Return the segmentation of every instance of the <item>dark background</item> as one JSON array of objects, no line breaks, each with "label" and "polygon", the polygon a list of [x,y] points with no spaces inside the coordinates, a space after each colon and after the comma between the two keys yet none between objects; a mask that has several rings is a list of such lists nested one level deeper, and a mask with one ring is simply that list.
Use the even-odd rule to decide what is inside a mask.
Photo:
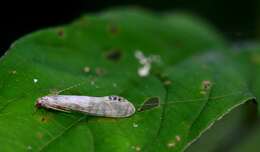
[{"label": "dark background", "polygon": [[17,1],[0,2],[0,56],[8,49],[11,43],[20,37],[26,34],[39,29],[67,23],[85,13],[92,12],[97,12],[109,8],[117,6],[137,6],[160,12],[167,11],[181,10],[188,11],[201,17],[204,18],[219,29],[226,37],[232,41],[239,41],[256,38],[258,17],[257,15],[260,12],[257,10],[258,0],[214,0],[216,1],[208,0],[153,0],[134,1],[126,0],[125,1],[119,0],[92,1],[86,0],[76,0],[69,2],[60,2],[52,0],[52,1],[34,1],[24,5],[24,1],[16,2]]}]

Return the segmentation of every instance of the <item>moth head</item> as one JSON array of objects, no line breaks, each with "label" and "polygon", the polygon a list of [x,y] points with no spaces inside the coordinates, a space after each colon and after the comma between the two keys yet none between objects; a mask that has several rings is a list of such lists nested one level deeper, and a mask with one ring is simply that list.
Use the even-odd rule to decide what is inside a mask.
[{"label": "moth head", "polygon": [[45,96],[45,97],[38,98],[35,105],[38,109],[39,108],[44,107],[45,104],[48,99],[49,98]]}]

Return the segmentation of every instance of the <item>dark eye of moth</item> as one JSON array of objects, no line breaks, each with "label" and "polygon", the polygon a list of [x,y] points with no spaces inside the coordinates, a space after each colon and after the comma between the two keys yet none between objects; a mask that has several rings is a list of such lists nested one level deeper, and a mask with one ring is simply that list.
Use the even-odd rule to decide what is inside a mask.
[{"label": "dark eye of moth", "polygon": [[117,97],[115,96],[114,95],[113,100],[117,100]]}]

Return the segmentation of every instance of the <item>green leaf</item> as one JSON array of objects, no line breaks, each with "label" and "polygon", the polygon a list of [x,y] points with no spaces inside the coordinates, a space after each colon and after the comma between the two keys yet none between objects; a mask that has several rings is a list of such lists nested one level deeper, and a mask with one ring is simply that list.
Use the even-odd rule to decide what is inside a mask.
[{"label": "green leaf", "polygon": [[[230,110],[246,101],[254,98],[251,94],[246,84],[247,80],[244,75],[240,75],[237,64],[233,62],[232,57],[227,54],[228,48],[220,35],[205,23],[194,17],[177,13],[172,15],[162,16],[153,15],[148,12],[130,9],[118,9],[95,15],[85,16],[68,25],[54,28],[45,29],[28,35],[15,42],[4,57],[0,61],[0,140],[1,144],[0,151],[119,151],[182,151],[203,132]],[[44,109],[36,110],[35,105],[36,99],[57,91],[62,94],[75,95],[102,96],[116,94],[125,97],[135,105],[136,109],[141,108],[145,101],[155,97],[159,99],[160,106],[136,113],[133,117],[120,119],[96,117],[77,113],[64,113]],[[140,77],[136,71],[141,66],[135,56],[135,50],[141,50],[146,56],[153,55],[160,55],[161,61],[152,64],[152,72],[146,77]]]},{"label": "green leaf", "polygon": [[[244,102],[252,99],[244,80],[240,77],[238,72],[234,69],[234,65],[228,59],[221,55],[213,53],[209,53],[202,56],[192,58],[186,62],[180,63],[177,67],[166,70],[169,75],[169,77],[173,83],[168,89],[167,102],[177,102],[173,105],[164,107],[163,114],[164,120],[161,125],[161,130],[158,139],[160,144],[156,145],[161,151],[166,150],[165,143],[168,143],[168,148],[176,148],[178,152],[195,140],[204,131],[214,123],[218,119],[219,119],[230,110]],[[172,129],[172,133],[168,131]]]},{"label": "green leaf", "polygon": [[241,140],[245,140],[248,132],[251,131],[251,127],[249,127],[250,123],[255,122],[251,119],[249,122],[248,117],[248,111],[251,107],[248,105],[254,105],[251,103],[246,103],[232,111],[227,115],[225,116],[219,121],[214,124],[211,129],[206,132],[193,144],[187,149],[187,152],[197,152],[206,151],[210,152],[217,151],[229,151],[233,148],[240,145]]}]

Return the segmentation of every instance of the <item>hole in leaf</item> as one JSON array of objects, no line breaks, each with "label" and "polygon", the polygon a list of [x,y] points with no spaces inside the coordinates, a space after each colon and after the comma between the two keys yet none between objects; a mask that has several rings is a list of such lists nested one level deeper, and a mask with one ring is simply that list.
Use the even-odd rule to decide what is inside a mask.
[{"label": "hole in leaf", "polygon": [[112,50],[111,50],[105,55],[107,59],[114,61],[116,61],[120,60],[120,59],[122,55],[121,51],[118,49],[114,49]]},{"label": "hole in leaf", "polygon": [[143,111],[151,109],[159,106],[160,104],[159,98],[157,97],[152,97],[148,99],[144,102],[144,103],[139,109],[138,111]]}]

